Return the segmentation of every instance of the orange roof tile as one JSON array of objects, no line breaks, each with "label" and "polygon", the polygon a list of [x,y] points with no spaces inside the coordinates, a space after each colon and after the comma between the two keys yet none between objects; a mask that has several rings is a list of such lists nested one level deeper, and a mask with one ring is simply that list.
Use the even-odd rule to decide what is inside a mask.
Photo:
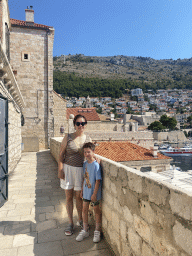
[{"label": "orange roof tile", "polygon": [[95,153],[102,156],[117,162],[134,161],[155,160],[171,159],[168,157],[162,154],[158,153],[156,158],[153,157],[151,150],[142,147],[134,144],[127,141],[110,141],[106,142],[98,142],[98,146],[96,143],[96,146]]},{"label": "orange roof tile", "polygon": [[69,118],[70,114],[73,114],[75,116],[79,114],[81,114],[86,117],[87,121],[100,121],[100,119],[97,113],[95,108],[67,108],[66,115],[67,121]]},{"label": "orange roof tile", "polygon": [[12,18],[10,19],[11,25],[16,26],[30,27],[39,28],[43,28],[45,29],[52,28],[51,26],[41,25],[43,24],[32,23],[34,24],[25,21],[13,19]]}]

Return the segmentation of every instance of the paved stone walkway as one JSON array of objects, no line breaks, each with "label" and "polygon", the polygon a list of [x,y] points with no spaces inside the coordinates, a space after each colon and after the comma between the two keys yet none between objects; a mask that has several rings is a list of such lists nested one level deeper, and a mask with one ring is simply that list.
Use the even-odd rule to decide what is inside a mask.
[{"label": "paved stone walkway", "polygon": [[[57,164],[52,157],[49,150],[36,153],[23,153],[20,161],[13,173],[9,173],[9,199],[0,210],[0,256],[55,256],[76,255],[80,256],[97,255],[112,255],[104,239],[98,245],[92,242],[94,228],[91,225],[90,233],[90,237],[81,242],[76,242],[75,238],[80,230],[77,226],[73,236],[65,236],[64,231],[67,224],[67,216],[65,208],[65,198],[64,191],[59,186],[59,181],[57,177]],[[75,224],[77,219],[77,214],[75,211]]]}]

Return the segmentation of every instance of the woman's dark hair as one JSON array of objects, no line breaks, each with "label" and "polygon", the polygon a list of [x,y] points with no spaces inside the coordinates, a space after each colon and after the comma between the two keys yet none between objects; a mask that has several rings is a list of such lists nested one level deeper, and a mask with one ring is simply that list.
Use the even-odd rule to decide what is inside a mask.
[{"label": "woman's dark hair", "polygon": [[73,123],[75,127],[76,121],[79,117],[80,118],[84,118],[84,119],[87,124],[87,119],[85,118],[86,117],[80,114],[79,114],[75,116],[73,120]]}]

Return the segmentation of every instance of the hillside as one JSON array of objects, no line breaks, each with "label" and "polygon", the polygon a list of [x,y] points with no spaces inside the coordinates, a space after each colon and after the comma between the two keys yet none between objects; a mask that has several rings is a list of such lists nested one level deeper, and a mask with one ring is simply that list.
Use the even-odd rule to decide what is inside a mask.
[{"label": "hillside", "polygon": [[[134,88],[141,85],[141,88],[145,89],[170,88],[185,88],[192,89],[192,58],[188,59],[182,59],[174,60],[170,59],[158,60],[146,57],[141,57],[117,56],[108,57],[86,56],[80,54],[76,55],[71,55],[55,57],[53,58],[54,62],[54,71],[55,77],[59,78],[58,71],[59,71],[66,75],[72,74],[82,79],[96,79],[102,81],[122,80],[124,85],[127,81],[131,82],[129,88]],[[59,83],[57,78],[57,89]],[[55,79],[54,82],[55,85]]]}]

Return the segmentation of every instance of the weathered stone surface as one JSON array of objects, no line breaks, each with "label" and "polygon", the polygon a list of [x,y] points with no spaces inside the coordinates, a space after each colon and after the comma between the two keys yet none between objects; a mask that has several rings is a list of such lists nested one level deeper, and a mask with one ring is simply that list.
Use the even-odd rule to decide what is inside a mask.
[{"label": "weathered stone surface", "polygon": [[134,173],[128,172],[128,185],[131,190],[134,191],[138,193],[142,193],[142,177],[140,177],[136,174]]},{"label": "weathered stone surface", "polygon": [[118,172],[118,167],[112,164],[110,164],[110,176],[115,177],[116,179]]},{"label": "weathered stone surface", "polygon": [[157,255],[149,245],[148,245],[144,242],[143,241],[142,248],[142,256],[153,256]]},{"label": "weathered stone surface", "polygon": [[[13,248],[11,249],[5,249],[1,250],[0,248],[0,255],[3,256],[18,256],[17,253],[17,248]],[[23,254],[22,256],[24,256]]]},{"label": "weathered stone surface", "polygon": [[102,204],[102,212],[106,218],[107,220],[107,221],[111,222],[112,220],[112,214],[111,210],[106,204]]},{"label": "weathered stone surface", "polygon": [[113,204],[113,200],[114,200],[112,195],[108,192],[107,191],[103,191],[103,201],[109,205],[112,206]]},{"label": "weathered stone surface", "polygon": [[121,181],[121,186],[124,187],[126,187],[128,183],[128,171],[126,169],[120,168],[119,169],[118,179]]},{"label": "weathered stone surface", "polygon": [[146,191],[149,197],[149,201],[152,202],[153,202],[158,205],[165,205],[167,199],[169,194],[169,189],[164,186],[160,185],[158,185],[153,181],[152,181],[145,179],[147,188],[146,187]]},{"label": "weathered stone surface", "polygon": [[54,220],[46,220],[48,221],[44,221],[37,224],[36,229],[37,232],[41,232],[45,230],[52,229],[57,227],[56,221]]},{"label": "weathered stone surface", "polygon": [[116,196],[117,195],[117,191],[116,186],[112,181],[111,183],[111,189],[112,193]]},{"label": "weathered stone surface", "polygon": [[192,198],[191,198],[187,195],[183,193],[184,194],[179,193],[175,191],[171,190],[171,197],[169,202],[171,207],[171,209],[172,211],[185,219],[190,220],[192,220]]},{"label": "weathered stone surface", "polygon": [[134,231],[132,228],[128,228],[128,238],[130,245],[136,256],[141,256],[141,252],[142,240],[140,236],[135,232]]},{"label": "weathered stone surface", "polygon": [[118,199],[114,198],[114,209],[120,213],[120,214],[124,213],[122,211],[122,207],[121,207]]},{"label": "weathered stone surface", "polygon": [[119,218],[118,214],[113,211],[112,212],[112,223],[113,227],[118,234],[119,234],[119,225],[120,227],[119,222]]},{"label": "weathered stone surface", "polygon": [[107,187],[105,188],[108,189],[110,192],[111,188],[111,182],[109,178],[109,177],[106,176],[104,179],[103,183],[103,187]]},{"label": "weathered stone surface", "polygon": [[129,256],[133,255],[131,251],[133,250],[127,245],[129,244],[126,243],[122,243],[122,256]]},{"label": "weathered stone surface", "polygon": [[118,233],[113,229],[113,230],[110,228],[108,228],[107,232],[110,238],[111,243],[110,244],[112,245],[112,249],[114,245],[117,249],[120,255],[121,250],[120,245],[120,239],[119,239],[120,237]]},{"label": "weathered stone surface", "polygon": [[128,207],[126,206],[124,206],[123,209],[124,219],[130,224],[131,223],[132,224],[134,219],[133,216],[130,211]]},{"label": "weathered stone surface", "polygon": [[149,203],[150,202],[145,201],[141,201],[141,215],[143,218],[144,219],[150,224],[153,224],[155,221],[155,217],[156,217],[155,213],[151,207]]},{"label": "weathered stone surface", "polygon": [[155,251],[156,252],[163,256],[168,256],[166,255],[175,256],[180,256],[177,251],[177,249],[173,247],[173,245],[169,243],[169,240],[166,233],[163,231],[160,232],[156,230],[156,231],[154,230],[152,234],[153,238],[153,247]]},{"label": "weathered stone surface", "polygon": [[138,233],[146,242],[150,244],[152,240],[152,234],[150,228],[150,227],[147,222],[142,219],[136,215],[134,215],[134,225],[135,229]]},{"label": "weathered stone surface", "polygon": [[180,247],[190,255],[192,255],[192,231],[186,228],[177,221],[174,227],[173,228],[173,232],[174,238],[178,246]]},{"label": "weathered stone surface", "polygon": [[32,245],[35,243],[37,243],[37,233],[33,232],[34,233],[23,234],[15,235],[14,238],[13,243],[13,247],[17,247],[21,246]]},{"label": "weathered stone surface", "polygon": [[120,232],[121,238],[124,242],[127,241],[127,229],[126,222],[122,220],[120,220]]},{"label": "weathered stone surface", "polygon": [[13,244],[13,236],[7,236],[9,235],[5,236],[0,236],[0,246],[1,250],[6,249],[12,248]]}]

